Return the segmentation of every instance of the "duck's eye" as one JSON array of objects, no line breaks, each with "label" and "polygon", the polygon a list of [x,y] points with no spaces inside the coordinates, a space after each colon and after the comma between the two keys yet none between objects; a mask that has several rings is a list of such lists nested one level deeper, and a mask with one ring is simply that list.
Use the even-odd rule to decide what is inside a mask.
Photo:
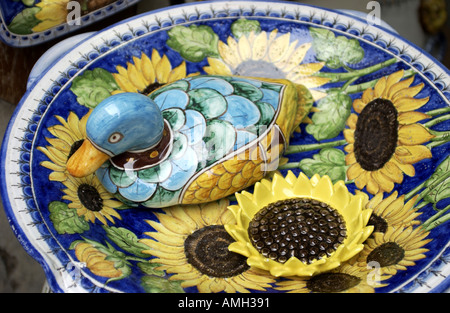
[{"label": "duck's eye", "polygon": [[116,143],[118,142],[124,137],[123,134],[119,133],[120,132],[116,132],[114,133],[110,136],[108,140],[110,144],[111,143]]}]

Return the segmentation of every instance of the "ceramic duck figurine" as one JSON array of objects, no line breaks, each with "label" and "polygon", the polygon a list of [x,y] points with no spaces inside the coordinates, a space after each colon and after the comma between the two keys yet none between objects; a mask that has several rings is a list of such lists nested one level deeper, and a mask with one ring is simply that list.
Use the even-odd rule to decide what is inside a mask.
[{"label": "ceramic duck figurine", "polygon": [[290,136],[308,112],[312,102],[312,97],[305,87],[296,85],[287,80],[261,79],[230,76],[196,76],[183,79],[166,85],[147,95],[132,93],[117,94],[106,99],[93,110],[86,124],[87,139],[69,160],[67,166],[69,173],[76,177],[82,177],[95,172],[106,189],[126,204],[155,208],[181,204],[203,203],[222,198],[253,185],[267,173],[276,169],[281,155],[289,143]]}]

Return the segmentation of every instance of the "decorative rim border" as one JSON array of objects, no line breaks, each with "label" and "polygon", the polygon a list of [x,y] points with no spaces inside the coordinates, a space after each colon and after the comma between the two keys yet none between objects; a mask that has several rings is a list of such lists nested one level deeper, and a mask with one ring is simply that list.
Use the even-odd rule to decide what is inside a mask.
[{"label": "decorative rim border", "polygon": [[[1,180],[0,189],[6,211],[14,232],[28,253],[38,261],[43,267],[53,291],[62,292],[80,291],[109,292],[118,292],[109,287],[105,287],[91,277],[85,277],[81,271],[81,284],[73,284],[74,271],[68,271],[68,263],[73,262],[62,248],[57,250],[58,243],[51,233],[42,218],[34,200],[32,181],[30,175],[34,135],[38,129],[38,123],[61,89],[84,70],[90,63],[129,42],[158,31],[163,31],[176,25],[227,18],[248,17],[268,18],[300,22],[340,32],[379,47],[387,51],[398,59],[410,65],[440,93],[443,99],[450,105],[450,72],[426,53],[389,30],[382,27],[368,25],[364,20],[345,13],[296,3],[265,1],[248,1],[206,1],[201,3],[181,5],[145,13],[114,25],[91,36],[79,44],[65,56],[54,62],[32,85],[21,100],[8,125],[1,151]],[[450,266],[446,266],[450,259],[450,241],[435,258],[429,262],[429,267],[423,269],[395,288],[392,292],[443,292],[450,287]],[[269,2],[277,5],[269,6]],[[88,51],[84,55],[81,51]]]},{"label": "decorative rim border", "polygon": [[89,25],[119,12],[130,6],[142,1],[140,0],[118,0],[106,6],[85,15],[81,17],[81,25],[70,25],[66,23],[58,25],[44,31],[34,33],[25,35],[18,34],[11,32],[6,24],[1,9],[0,12],[0,39],[7,44],[16,47],[27,47],[43,43],[56,38],[81,29]]}]

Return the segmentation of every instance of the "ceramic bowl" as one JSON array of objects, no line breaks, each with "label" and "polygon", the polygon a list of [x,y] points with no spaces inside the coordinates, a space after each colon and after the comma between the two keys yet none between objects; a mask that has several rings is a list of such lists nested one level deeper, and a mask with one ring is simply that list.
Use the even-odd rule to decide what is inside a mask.
[{"label": "ceramic bowl", "polygon": [[140,0],[120,0],[116,1],[112,0],[106,0],[96,5],[96,7],[84,8],[76,1],[60,0],[56,1],[52,0],[0,0],[0,39],[9,45],[16,47],[27,47],[46,42],[82,28],[119,12],[128,7],[136,4]]},{"label": "ceramic bowl", "polygon": [[[341,292],[445,292],[449,286],[449,188],[450,72],[424,51],[402,38],[388,27],[370,24],[363,18],[348,13],[288,2],[248,1],[214,1],[171,7],[137,16],[83,39],[34,78],[11,120],[3,142],[1,160],[1,193],[7,215],[18,238],[30,255],[40,262],[47,275],[49,286],[55,292]],[[249,267],[243,256],[232,254],[227,248],[233,241],[223,225],[233,223],[234,217],[228,206],[237,204],[234,198],[197,206],[149,209],[128,207],[110,196],[94,176],[75,180],[65,171],[65,162],[84,138],[84,127],[89,110],[111,94],[123,91],[140,92],[150,84],[160,85],[195,73],[206,74],[223,74],[285,78],[309,88],[315,101],[312,111],[294,134],[278,170],[288,183],[301,174],[317,186],[317,176],[328,176],[335,186],[345,185],[349,192],[365,200],[365,206],[374,212],[368,224],[374,225],[374,231],[358,254],[327,273],[313,276],[278,278],[263,270]]]}]

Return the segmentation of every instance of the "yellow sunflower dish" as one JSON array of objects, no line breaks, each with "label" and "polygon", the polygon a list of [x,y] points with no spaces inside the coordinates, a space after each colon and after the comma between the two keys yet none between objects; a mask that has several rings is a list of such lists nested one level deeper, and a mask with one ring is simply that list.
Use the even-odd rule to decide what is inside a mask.
[{"label": "yellow sunflower dish", "polygon": [[310,276],[336,268],[343,262],[354,256],[364,248],[363,243],[373,231],[373,226],[366,226],[373,210],[365,208],[367,201],[362,195],[354,195],[349,192],[342,180],[333,185],[328,176],[315,175],[310,179],[302,173],[297,178],[292,172],[288,172],[287,176],[275,175],[271,181],[264,179],[256,184],[253,194],[244,191],[235,195],[239,204],[228,207],[235,216],[237,223],[225,225],[226,230],[236,241],[229,246],[230,251],[245,255],[249,266],[269,271],[274,276]]},{"label": "yellow sunflower dish", "polygon": [[369,193],[374,194],[381,192],[392,192],[395,183],[402,183],[404,174],[411,176],[415,176],[415,169],[413,164],[432,156],[430,149],[422,144],[431,140],[434,136],[423,126],[416,122],[430,117],[426,114],[415,111],[427,103],[430,98],[414,98],[424,87],[424,83],[411,86],[415,76],[402,80],[405,71],[401,70],[379,80],[374,87],[364,91],[361,98],[354,101],[353,106],[356,113],[352,113],[346,122],[349,128],[344,130],[344,135],[348,145],[343,149],[347,152],[346,163],[349,167],[347,171],[348,180],[354,180],[356,185],[360,189],[366,188]]}]

